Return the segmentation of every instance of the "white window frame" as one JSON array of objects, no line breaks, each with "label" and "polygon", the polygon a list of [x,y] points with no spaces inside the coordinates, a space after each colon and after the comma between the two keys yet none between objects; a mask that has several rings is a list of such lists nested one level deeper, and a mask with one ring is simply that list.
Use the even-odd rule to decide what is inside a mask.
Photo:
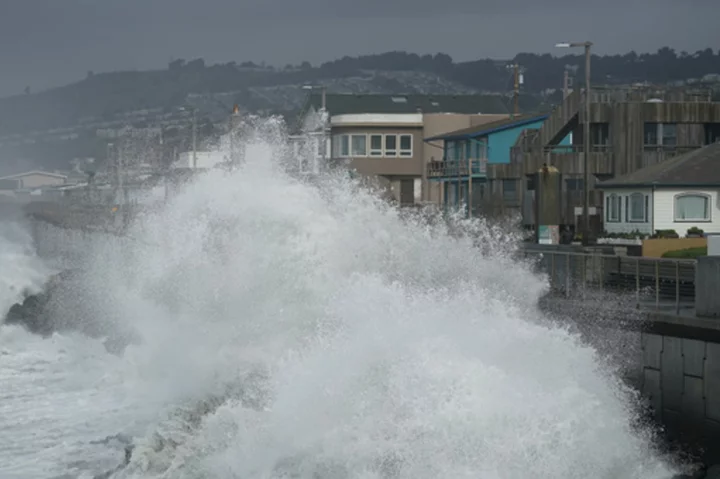
[{"label": "white window frame", "polygon": [[[637,192],[627,195],[627,206],[626,221],[630,223],[646,223],[648,219],[647,202],[646,195],[642,193]],[[633,216],[633,200],[640,198],[642,208],[640,217]]]},{"label": "white window frame", "polygon": [[[349,149],[350,157],[354,158],[359,157],[368,157],[368,135],[364,133],[354,133],[349,135],[350,139],[349,140]],[[362,137],[365,144],[364,153],[360,154],[354,154],[353,139],[358,137]]]},{"label": "white window frame", "polygon": [[[617,223],[621,222],[621,197],[614,192],[606,197],[606,223]],[[614,205],[616,209],[616,214],[613,218],[612,214],[613,210]]]},{"label": "white window frame", "polygon": [[[412,157],[413,155],[413,141],[414,139],[412,134],[407,133],[405,134],[401,134],[397,135],[396,146],[397,146],[398,156],[405,158]],[[404,137],[410,137],[410,145],[409,149],[403,149],[402,146],[401,139]]]},{"label": "white window frame", "polygon": [[[370,157],[384,157],[384,134],[368,134],[368,152]],[[380,148],[375,150],[372,146],[372,137],[380,137]]]},{"label": "white window frame", "polygon": [[[712,220],[712,212],[711,210],[712,206],[711,195],[705,193],[695,192],[685,192],[676,194],[673,199],[673,216],[674,222],[679,223],[709,222]],[[684,198],[688,198],[693,197],[702,198],[705,202],[705,206],[706,214],[704,218],[678,218],[678,201]]]},{"label": "white window frame", "polygon": [[[398,157],[398,138],[396,134],[384,134],[383,137],[383,149],[385,157]],[[395,144],[395,149],[387,149],[387,139],[391,137],[394,138]]]},{"label": "white window frame", "polygon": [[[336,158],[350,158],[350,135],[346,134],[340,134],[338,135],[333,135],[332,140],[332,156]],[[347,148],[346,152],[343,152],[343,141],[347,141]]]}]

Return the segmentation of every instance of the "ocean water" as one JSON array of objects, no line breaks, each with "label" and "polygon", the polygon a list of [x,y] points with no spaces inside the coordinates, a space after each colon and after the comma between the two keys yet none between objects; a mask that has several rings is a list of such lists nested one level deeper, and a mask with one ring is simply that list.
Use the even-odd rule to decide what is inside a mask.
[{"label": "ocean water", "polygon": [[[234,173],[210,172],[133,225],[126,240],[86,235],[69,244],[82,252],[82,273],[61,291],[52,311],[62,323],[78,326],[43,339],[16,327],[0,326],[0,479],[91,478],[122,465],[126,442],[134,444],[130,463],[109,475],[113,478],[372,479],[671,478],[677,469],[655,450],[652,433],[635,427],[634,397],[596,351],[571,332],[544,322],[535,304],[546,289],[546,280],[512,258],[514,235],[477,220],[456,225],[451,235],[445,223],[426,217],[406,217],[342,175],[329,176],[317,186],[309,185],[285,173],[280,160],[285,150],[280,140],[257,139],[246,146],[246,163]],[[7,310],[24,288],[39,288],[50,272],[28,247],[22,232],[8,233],[2,224],[0,251],[0,308]],[[109,353],[103,342],[131,331],[135,339],[122,353]]]}]

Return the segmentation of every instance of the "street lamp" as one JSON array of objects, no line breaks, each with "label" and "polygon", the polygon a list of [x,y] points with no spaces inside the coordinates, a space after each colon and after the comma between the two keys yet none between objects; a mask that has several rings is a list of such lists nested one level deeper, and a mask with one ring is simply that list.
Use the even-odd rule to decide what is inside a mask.
[{"label": "street lamp", "polygon": [[584,194],[583,209],[583,224],[582,241],[583,245],[588,245],[590,232],[589,217],[589,163],[588,159],[590,151],[590,115],[591,93],[590,77],[591,51],[592,42],[587,41],[585,42],[565,42],[557,43],[555,46],[559,48],[584,48],[585,52],[585,105],[583,133],[583,190]]}]

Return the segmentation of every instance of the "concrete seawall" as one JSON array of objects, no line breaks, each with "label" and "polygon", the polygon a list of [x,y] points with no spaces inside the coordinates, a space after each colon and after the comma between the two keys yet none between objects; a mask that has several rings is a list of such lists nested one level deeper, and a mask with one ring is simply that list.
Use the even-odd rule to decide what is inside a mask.
[{"label": "concrete seawall", "polygon": [[[599,255],[567,256],[567,250],[551,260],[552,251],[547,251],[538,260],[538,268],[549,275],[553,292],[541,301],[541,307],[551,316],[578,328],[589,343],[600,349],[608,338],[621,337],[623,343],[606,346],[616,362],[621,362],[625,376],[642,394],[651,407],[655,419],[663,425],[668,439],[680,442],[700,456],[706,464],[720,464],[720,257],[701,257],[687,265],[660,261],[653,264],[647,259],[638,259],[633,269],[646,277],[633,278],[616,288],[607,287],[611,282],[606,273],[601,273],[602,281],[590,270],[597,270]],[[600,330],[623,331],[627,334],[600,332]],[[553,275],[552,268],[559,266],[559,271]]]}]

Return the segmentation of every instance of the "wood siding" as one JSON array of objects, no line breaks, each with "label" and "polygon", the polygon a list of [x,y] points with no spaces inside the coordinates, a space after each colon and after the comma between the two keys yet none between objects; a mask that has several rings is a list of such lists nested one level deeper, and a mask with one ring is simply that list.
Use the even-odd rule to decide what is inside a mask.
[{"label": "wood siding", "polygon": [[[589,158],[589,171],[603,180],[624,175],[701,147],[706,143],[705,123],[720,123],[720,102],[707,102],[707,95],[676,92],[659,93],[652,91],[628,92],[594,91],[590,114],[591,123],[605,123],[609,125],[609,136],[607,144],[592,146]],[[564,177],[574,177],[579,178],[583,176],[583,153],[582,95],[578,92],[570,95],[562,106],[555,110],[536,134],[522,134],[511,151],[511,163],[506,165],[488,165],[488,180],[514,179],[519,180],[537,172],[545,164],[554,166],[560,170]],[[645,123],[677,123],[675,145],[645,145]],[[571,130],[575,144],[570,147],[546,144],[560,140]],[[591,206],[597,206],[602,214],[602,195],[596,191],[591,191]],[[573,192],[567,201],[577,206],[582,205],[582,195]],[[575,223],[571,206],[566,206],[568,224]],[[497,203],[497,199],[488,200],[488,205]],[[665,102],[647,102],[650,98]],[[526,189],[522,188],[518,190],[521,196]],[[560,124],[563,118],[567,118],[565,125]]]}]

